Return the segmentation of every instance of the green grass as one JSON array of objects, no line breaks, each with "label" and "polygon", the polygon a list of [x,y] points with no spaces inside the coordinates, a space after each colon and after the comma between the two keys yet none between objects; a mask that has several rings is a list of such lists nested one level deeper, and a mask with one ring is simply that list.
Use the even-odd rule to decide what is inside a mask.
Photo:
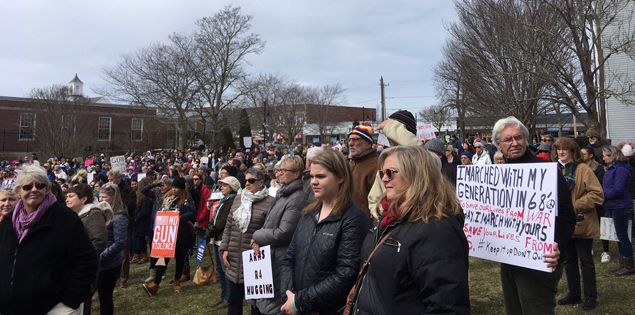
[{"label": "green grass", "polygon": [[[188,314],[208,314],[215,315],[226,314],[226,309],[217,310],[210,306],[220,298],[220,286],[218,282],[209,286],[197,286],[191,280],[182,284],[183,288],[180,293],[176,293],[168,281],[174,273],[174,262],[170,262],[165,280],[161,283],[161,288],[158,295],[150,298],[140,286],[148,275],[149,264],[131,265],[129,287],[124,289],[117,287],[114,292],[115,314]],[[608,269],[616,264],[618,256],[616,242],[610,242],[610,253],[613,260],[607,264],[600,263],[600,256],[603,251],[600,240],[595,240],[594,245],[598,291],[598,307],[592,311],[582,311],[582,304],[571,306],[557,306],[555,314],[605,314],[618,315],[635,313],[635,302],[633,296],[635,292],[635,276],[621,277],[608,276]],[[500,267],[498,263],[470,257],[470,290],[472,314],[505,314],[500,278]],[[559,285],[558,299],[563,298],[567,292],[566,277],[564,273]],[[93,299],[93,314],[99,314],[99,303],[97,293]],[[250,314],[250,305],[245,301],[244,306],[244,314]],[[209,265],[210,258],[206,256],[202,264]],[[193,258],[191,262],[193,276],[196,264]]]}]

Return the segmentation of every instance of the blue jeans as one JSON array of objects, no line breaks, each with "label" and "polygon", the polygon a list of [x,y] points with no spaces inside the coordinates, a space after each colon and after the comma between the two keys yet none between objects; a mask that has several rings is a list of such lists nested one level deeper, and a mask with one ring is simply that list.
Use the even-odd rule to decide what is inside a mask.
[{"label": "blue jeans", "polygon": [[227,279],[225,274],[226,270],[226,267],[222,259],[220,252],[219,246],[214,244],[213,246],[215,262],[215,268],[219,277],[219,281],[221,285],[221,299],[228,301],[227,283]]},{"label": "blue jeans", "polygon": [[633,250],[632,245],[628,237],[628,223],[633,213],[633,208],[619,208],[617,209],[609,209],[614,222],[616,233],[619,240],[619,254],[626,258],[633,258]]}]

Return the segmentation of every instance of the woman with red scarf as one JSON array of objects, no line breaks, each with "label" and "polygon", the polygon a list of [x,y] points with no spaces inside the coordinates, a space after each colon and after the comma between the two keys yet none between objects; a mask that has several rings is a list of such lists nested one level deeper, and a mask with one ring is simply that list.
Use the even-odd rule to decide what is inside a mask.
[{"label": "woman with red scarf", "polygon": [[452,185],[433,162],[430,154],[425,148],[416,146],[399,146],[384,151],[379,158],[379,173],[386,190],[380,205],[383,209],[383,218],[366,238],[362,247],[362,262],[371,261],[362,270],[358,279],[357,291],[352,300],[355,304],[351,309],[351,314],[470,314],[468,278],[468,244],[463,230],[463,218],[459,202]]}]

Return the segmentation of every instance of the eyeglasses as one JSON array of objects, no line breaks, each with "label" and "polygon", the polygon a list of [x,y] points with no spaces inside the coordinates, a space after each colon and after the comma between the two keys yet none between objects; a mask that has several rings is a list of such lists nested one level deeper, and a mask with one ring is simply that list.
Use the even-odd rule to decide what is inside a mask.
[{"label": "eyeglasses", "polygon": [[379,171],[380,178],[383,178],[385,173],[389,180],[392,180],[393,174],[399,173],[400,172],[396,169],[388,169],[384,171],[382,170]]},{"label": "eyeglasses", "polygon": [[519,143],[526,138],[522,135],[516,135],[518,136],[510,137],[499,141],[503,143],[507,143],[511,144],[514,140]]},{"label": "eyeglasses", "polygon": [[591,139],[597,138],[593,136],[590,136],[586,138]]},{"label": "eyeglasses", "polygon": [[348,140],[349,144],[351,142],[356,143],[361,140],[362,140],[361,136],[360,138],[349,138]]},{"label": "eyeglasses", "polygon": [[39,189],[44,189],[46,186],[46,184],[42,183],[36,183],[38,184],[33,184],[23,185],[22,188],[23,190],[28,191],[32,190],[35,185],[35,187],[36,189],[41,190]]},{"label": "eyeglasses", "polygon": [[246,183],[247,182],[251,184],[255,183],[255,182],[260,180],[253,178],[249,178],[251,179],[246,179]]},{"label": "eyeglasses", "polygon": [[201,179],[199,178],[193,178],[194,181],[198,181]]},{"label": "eyeglasses", "polygon": [[284,169],[279,169],[274,172],[279,173],[284,173],[289,172],[292,170]]}]

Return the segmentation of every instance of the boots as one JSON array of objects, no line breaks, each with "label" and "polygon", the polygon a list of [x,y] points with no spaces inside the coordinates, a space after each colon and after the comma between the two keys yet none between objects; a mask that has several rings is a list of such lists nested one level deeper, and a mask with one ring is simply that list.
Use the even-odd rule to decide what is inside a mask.
[{"label": "boots", "polygon": [[624,258],[624,264],[623,268],[613,273],[616,276],[625,276],[635,274],[635,265],[634,258]]},{"label": "boots", "polygon": [[183,270],[181,278],[178,280],[181,282],[185,282],[190,280],[190,269],[188,268]]},{"label": "boots", "polygon": [[142,286],[146,292],[149,296],[153,296],[156,295],[159,289],[159,285],[154,283],[148,285],[144,283]]},{"label": "boots", "polygon": [[131,261],[129,262],[135,264],[139,262],[140,258],[140,255],[138,254],[134,254],[134,255]]},{"label": "boots", "polygon": [[149,257],[147,252],[145,253],[140,254],[139,262],[137,263],[141,264],[149,262]]},{"label": "boots", "polygon": [[617,266],[608,269],[610,273],[615,273],[617,271],[621,270],[624,266],[624,257],[620,255],[619,257],[619,261]]},{"label": "boots", "polygon": [[156,269],[150,269],[149,277],[144,281],[145,283],[152,282],[155,280],[156,274]]},{"label": "boots", "polygon": [[173,285],[175,293],[176,292],[181,292],[179,291],[183,288],[182,287],[180,283],[180,280],[176,280],[175,278]]}]

